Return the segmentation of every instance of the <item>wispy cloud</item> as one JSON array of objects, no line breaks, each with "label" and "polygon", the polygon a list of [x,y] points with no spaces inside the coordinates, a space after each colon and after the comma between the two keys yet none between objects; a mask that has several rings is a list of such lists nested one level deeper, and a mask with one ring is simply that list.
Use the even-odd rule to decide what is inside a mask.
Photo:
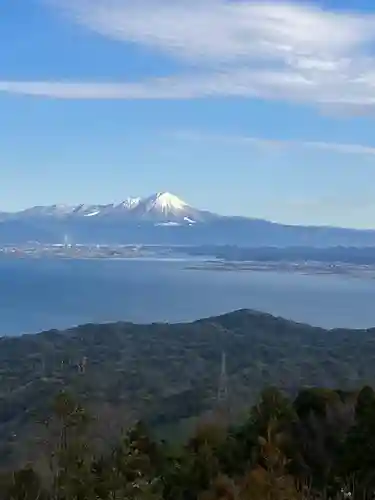
[{"label": "wispy cloud", "polygon": [[265,145],[270,145],[274,147],[289,148],[299,148],[320,150],[325,151],[329,151],[337,153],[346,154],[373,156],[375,155],[375,147],[358,144],[332,143],[330,142],[304,141],[280,140],[269,140],[254,138],[244,138],[244,142],[255,143]]},{"label": "wispy cloud", "polygon": [[326,10],[313,4],[281,1],[213,0],[43,0],[62,11],[68,18],[101,35],[121,42],[136,44],[174,58],[185,65],[184,74],[173,74],[163,79],[148,78],[140,82],[107,84],[76,82],[0,82],[0,91],[12,93],[71,99],[188,99],[212,96],[240,96],[303,102],[321,106],[332,105],[366,108],[375,104],[375,15],[369,14]]},{"label": "wispy cloud", "polygon": [[324,142],[318,141],[292,140],[283,140],[258,137],[236,136],[202,133],[195,131],[182,131],[178,132],[173,132],[171,135],[176,138],[184,140],[199,141],[214,141],[220,143],[231,143],[244,146],[258,146],[275,149],[307,149],[327,151],[342,154],[348,154],[370,156],[375,156],[375,146],[370,146],[361,144],[345,143]]}]

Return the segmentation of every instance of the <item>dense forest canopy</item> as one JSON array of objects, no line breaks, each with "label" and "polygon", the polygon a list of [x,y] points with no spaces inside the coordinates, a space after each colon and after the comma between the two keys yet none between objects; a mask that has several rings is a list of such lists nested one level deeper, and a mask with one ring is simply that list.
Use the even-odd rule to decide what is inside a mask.
[{"label": "dense forest canopy", "polygon": [[138,422],[119,436],[115,442],[103,452],[97,449],[89,431],[94,418],[67,392],[61,391],[55,400],[53,412],[48,420],[50,432],[43,452],[44,462],[32,463],[20,469],[0,474],[0,497],[5,500],[204,500],[282,500],[343,499],[348,498],[372,500],[375,490],[375,392],[367,386],[355,393],[322,389],[302,389],[293,401],[276,388],[268,388],[262,392],[256,405],[248,409],[245,418],[235,425],[231,425],[218,407],[209,420],[199,422],[189,439],[179,447],[155,439],[145,424]]},{"label": "dense forest canopy", "polygon": [[112,443],[123,430],[141,418],[158,437],[182,441],[194,427],[198,418],[207,418],[216,409],[222,352],[226,352],[227,368],[228,405],[231,422],[241,421],[264,387],[277,386],[293,400],[302,387],[320,387],[353,391],[375,382],[375,330],[326,330],[295,323],[258,312],[242,310],[214,318],[203,319],[189,324],[165,324],[137,325],[126,323],[99,325],[86,325],[63,332],[53,331],[16,338],[1,338],[0,343],[0,463],[1,467],[18,466],[38,459],[40,447],[46,438],[46,422],[51,412],[51,402],[62,389],[72,391],[88,412],[96,417],[91,427],[91,439],[100,445]]}]

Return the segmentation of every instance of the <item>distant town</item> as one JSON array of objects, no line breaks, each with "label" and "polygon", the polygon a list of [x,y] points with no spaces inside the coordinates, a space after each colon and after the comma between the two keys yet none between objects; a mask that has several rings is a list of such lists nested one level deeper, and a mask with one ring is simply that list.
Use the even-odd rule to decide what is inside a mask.
[{"label": "distant town", "polygon": [[161,247],[148,247],[141,245],[103,245],[71,244],[67,243],[63,244],[48,244],[30,243],[21,245],[4,245],[0,247],[0,256],[6,256],[16,258],[50,258],[83,259],[117,259],[146,257],[167,256],[172,252],[172,249]]},{"label": "distant town", "polygon": [[134,244],[124,245],[102,244],[70,244],[67,239],[64,244],[43,244],[36,242],[20,245],[6,245],[0,246],[0,258],[25,259],[41,259],[45,258],[64,259],[109,259],[113,260],[144,259],[160,260],[167,259],[186,259],[186,269],[192,271],[231,271],[278,272],[308,274],[313,275],[344,275],[360,278],[375,279],[375,252],[371,249],[354,249],[349,252],[351,258],[345,259],[336,255],[334,249],[320,250],[316,248],[310,256],[301,248],[296,254],[295,249],[278,249],[267,256],[264,249],[257,254],[257,249],[239,249],[234,253],[228,249],[220,250],[221,247],[195,247],[160,245],[142,245]]}]

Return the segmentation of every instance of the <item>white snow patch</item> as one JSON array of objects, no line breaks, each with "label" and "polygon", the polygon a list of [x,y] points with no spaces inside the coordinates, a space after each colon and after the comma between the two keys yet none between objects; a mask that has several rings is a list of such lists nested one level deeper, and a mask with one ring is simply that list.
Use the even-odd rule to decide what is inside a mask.
[{"label": "white snow patch", "polygon": [[47,206],[37,206],[23,211],[19,215],[28,216],[45,216],[60,217],[75,216],[92,217],[104,215],[109,216],[126,216],[128,220],[146,219],[149,218],[159,225],[168,225],[172,226],[185,225],[185,226],[197,224],[196,217],[199,217],[200,211],[192,207],[180,198],[169,192],[158,192],[146,198],[137,197],[130,197],[118,204],[108,204],[104,205],[94,204],[82,204],[73,206],[58,204]]},{"label": "white snow patch", "polygon": [[120,207],[128,209],[132,209],[139,205],[141,201],[141,198],[139,197],[134,198],[130,197],[123,201],[120,205]]},{"label": "white snow patch", "polygon": [[184,221],[188,222],[190,225],[195,224],[196,224],[196,221],[191,219],[188,217],[184,217]]},{"label": "white snow patch", "polygon": [[171,222],[167,222],[159,223],[155,224],[155,226],[179,226],[182,224],[178,224],[180,223],[169,221]]},{"label": "white snow patch", "polygon": [[83,215],[85,216],[83,217],[92,217],[97,215],[100,214],[100,211],[98,210],[91,213]]},{"label": "white snow patch", "polygon": [[170,193],[166,192],[159,192],[143,201],[146,212],[153,211],[158,211],[163,213],[183,211],[188,205],[182,200],[176,196]]}]

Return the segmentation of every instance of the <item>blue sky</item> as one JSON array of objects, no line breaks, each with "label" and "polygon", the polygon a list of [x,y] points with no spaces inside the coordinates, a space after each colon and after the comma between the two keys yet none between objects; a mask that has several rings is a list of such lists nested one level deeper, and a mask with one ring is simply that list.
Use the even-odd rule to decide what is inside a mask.
[{"label": "blue sky", "polygon": [[375,228],[375,9],[369,0],[304,2],[230,0],[51,0],[13,0],[0,3],[0,210],[18,210],[36,204],[117,202],[129,196],[142,196],[158,191],[170,190],[191,204],[222,213],[247,215],[292,223],[325,224]]}]

